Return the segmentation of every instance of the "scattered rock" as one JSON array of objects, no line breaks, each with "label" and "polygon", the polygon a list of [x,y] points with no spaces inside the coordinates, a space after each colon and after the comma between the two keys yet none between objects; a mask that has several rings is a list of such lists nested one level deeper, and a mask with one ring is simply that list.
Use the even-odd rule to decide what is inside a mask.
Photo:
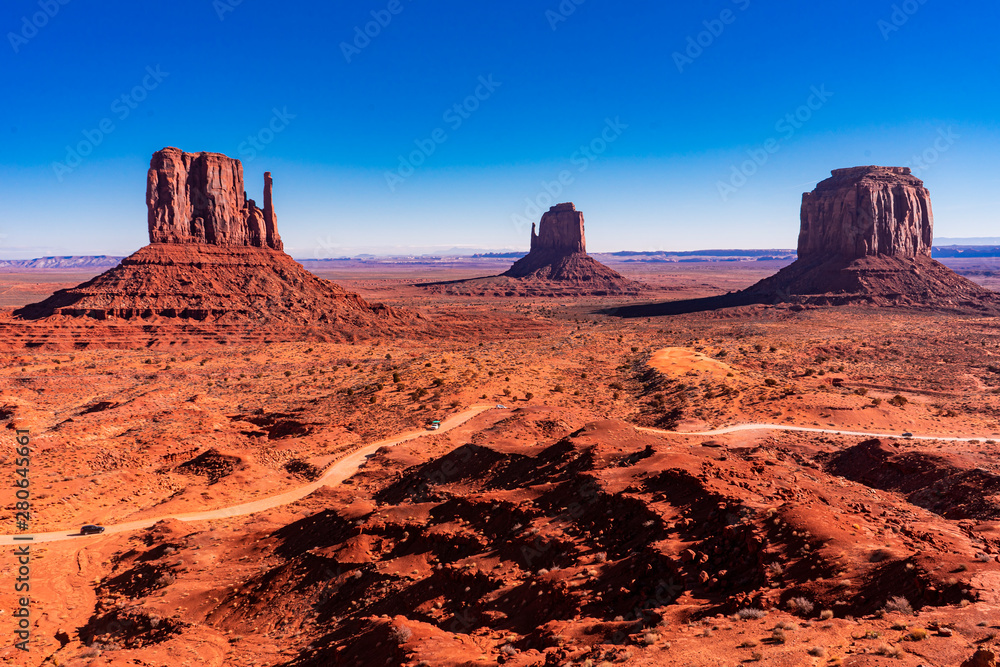
[{"label": "scattered rock", "polygon": [[997,662],[996,653],[992,650],[986,649],[979,649],[971,658],[962,663],[961,667],[997,667]]}]

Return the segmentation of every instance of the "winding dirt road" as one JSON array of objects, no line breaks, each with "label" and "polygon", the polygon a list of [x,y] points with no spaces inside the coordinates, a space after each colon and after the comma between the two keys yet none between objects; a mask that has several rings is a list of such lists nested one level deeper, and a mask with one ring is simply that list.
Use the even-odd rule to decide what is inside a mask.
[{"label": "winding dirt road", "polygon": [[[437,431],[417,430],[408,432],[364,446],[332,464],[320,478],[309,484],[289,491],[243,504],[208,511],[167,515],[107,526],[104,534],[126,533],[147,528],[162,520],[173,519],[189,522],[219,519],[248,515],[292,503],[305,497],[323,486],[339,484],[355,474],[369,456],[382,447],[396,445],[424,436],[446,432],[463,424],[482,413],[494,408],[494,405],[478,405],[445,419]],[[0,545],[19,545],[83,539],[76,529],[44,533],[30,534],[31,540],[18,540],[28,535],[0,535]]]},{"label": "winding dirt road", "polygon": [[[642,427],[637,427],[640,431],[678,436],[695,436],[699,437],[723,435],[736,432],[760,430],[768,430],[819,433],[848,436],[855,436],[877,438],[894,438],[903,439],[902,434],[866,432],[839,429],[804,427],[763,423],[750,423],[725,427],[709,431],[699,432],[682,432]],[[976,442],[990,439],[986,437],[965,437],[922,435],[905,436],[906,440],[930,440],[954,442]]]},{"label": "winding dirt road", "polygon": [[[382,447],[395,445],[431,434],[425,430],[407,432],[363,447],[332,464],[320,478],[309,484],[286,492],[247,503],[219,509],[192,513],[173,514],[107,526],[105,534],[130,532],[147,528],[162,520],[173,519],[189,522],[220,519],[248,515],[291,503],[301,499],[323,486],[338,484],[355,474],[368,457]],[[639,431],[676,436],[708,437],[743,431],[766,430],[820,433],[850,436],[889,438],[902,438],[900,434],[879,433],[805,427],[760,423],[750,423],[730,426],[705,432],[682,432],[642,427],[636,427]],[[26,544],[81,539],[79,532],[69,532],[65,530],[31,535],[31,541],[16,540],[14,535],[0,536],[0,545]],[[495,406],[474,406],[445,420],[436,434],[445,432],[461,425]],[[984,441],[984,437],[922,436],[915,435],[906,439],[958,442]]]}]

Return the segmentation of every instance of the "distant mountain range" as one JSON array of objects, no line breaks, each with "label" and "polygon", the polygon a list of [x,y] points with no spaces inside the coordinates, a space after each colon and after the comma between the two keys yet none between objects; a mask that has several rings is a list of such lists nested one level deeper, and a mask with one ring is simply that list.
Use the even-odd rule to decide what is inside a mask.
[{"label": "distant mountain range", "polygon": [[[622,251],[607,253],[590,253],[597,257],[626,262],[659,263],[714,261],[748,261],[789,260],[795,258],[796,252],[792,249],[706,249],[690,251]],[[117,266],[124,257],[100,255],[96,256],[55,256],[21,260],[0,260],[0,271],[61,269],[104,270]],[[438,263],[452,259],[517,259],[526,255],[524,251],[485,252],[480,249],[470,253],[454,248],[452,253],[444,253],[434,256],[422,255],[377,256],[368,254],[351,257],[339,257],[322,260],[308,259],[296,260],[307,265],[314,265],[355,260],[376,263],[405,259],[412,263],[431,262]],[[1000,257],[1000,237],[983,237],[979,238],[936,238],[933,250],[933,258],[975,258]]]},{"label": "distant mountain range", "polygon": [[76,256],[46,257],[27,260],[0,260],[0,270],[23,269],[108,269],[118,265],[124,257],[102,256]]},{"label": "distant mountain range", "polygon": [[1000,246],[1000,237],[977,237],[961,238],[939,237],[934,240],[934,246]]}]

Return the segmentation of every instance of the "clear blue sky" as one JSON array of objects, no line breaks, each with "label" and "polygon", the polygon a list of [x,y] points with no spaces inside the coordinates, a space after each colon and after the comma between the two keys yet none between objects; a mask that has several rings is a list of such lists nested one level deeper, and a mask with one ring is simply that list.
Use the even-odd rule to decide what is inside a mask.
[{"label": "clear blue sky", "polygon": [[[1000,13],[997,2],[949,3],[938,0],[766,3],[761,0],[714,0],[696,3],[592,0],[476,2],[452,0],[357,0],[347,3],[246,0],[173,0],[168,3],[67,0],[8,0],[0,11],[0,85],[5,95],[0,117],[0,258],[57,254],[126,254],[146,243],[145,178],[150,154],[166,145],[243,157],[250,195],[259,197],[264,170],[273,171],[280,230],[292,255],[303,258],[378,249],[527,248],[532,200],[548,206],[544,183],[585,212],[591,251],[795,246],[800,197],[834,168],[865,164],[913,165],[932,191],[938,236],[998,236],[1000,128],[1000,54],[995,33]],[[913,164],[916,155],[931,157],[930,164]],[[81,144],[85,157],[66,156]]]}]

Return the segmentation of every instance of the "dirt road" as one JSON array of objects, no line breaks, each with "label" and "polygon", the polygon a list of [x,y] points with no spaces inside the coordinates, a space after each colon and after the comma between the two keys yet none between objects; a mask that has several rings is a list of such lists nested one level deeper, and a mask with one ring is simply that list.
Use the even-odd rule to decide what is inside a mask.
[{"label": "dirt road", "polygon": [[[164,519],[175,519],[189,522],[227,518],[252,514],[294,502],[312,493],[323,486],[338,484],[352,476],[361,466],[369,456],[382,447],[396,445],[425,436],[439,434],[454,429],[495,406],[478,405],[443,420],[439,430],[432,432],[425,430],[411,431],[364,446],[332,464],[320,478],[309,484],[289,491],[247,503],[208,511],[167,515],[107,526],[104,534],[126,533],[147,528]],[[0,535],[0,545],[32,544],[84,538],[78,532],[78,526],[71,529],[31,535],[32,541],[16,540],[24,535]]]}]

